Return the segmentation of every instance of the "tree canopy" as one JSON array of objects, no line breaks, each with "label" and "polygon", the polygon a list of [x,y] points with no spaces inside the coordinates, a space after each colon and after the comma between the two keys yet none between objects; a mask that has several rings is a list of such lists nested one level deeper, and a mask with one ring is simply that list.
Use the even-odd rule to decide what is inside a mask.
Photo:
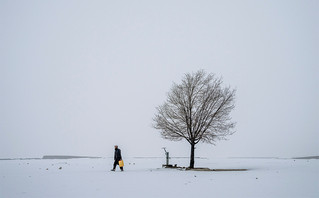
[{"label": "tree canopy", "polygon": [[184,139],[191,144],[191,153],[190,168],[194,168],[194,157],[195,145],[200,142],[214,144],[216,140],[226,139],[226,136],[230,135],[235,132],[231,130],[235,127],[235,123],[231,121],[230,112],[235,108],[235,89],[232,89],[228,86],[222,87],[223,81],[221,77],[217,77],[213,74],[206,74],[205,71],[201,70],[195,73],[186,73],[180,84],[173,83],[173,86],[168,94],[167,99],[163,104],[157,107],[157,112],[154,118],[154,128],[160,130],[162,137],[174,141],[179,141]]}]

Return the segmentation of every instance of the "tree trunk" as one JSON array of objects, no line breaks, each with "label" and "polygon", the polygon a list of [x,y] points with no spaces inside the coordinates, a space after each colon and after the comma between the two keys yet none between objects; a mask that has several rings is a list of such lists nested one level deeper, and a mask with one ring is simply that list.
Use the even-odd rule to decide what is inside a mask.
[{"label": "tree trunk", "polygon": [[194,166],[195,160],[194,162],[195,154],[195,145],[193,142],[191,145],[191,153],[190,160],[190,164],[189,168],[194,168]]}]

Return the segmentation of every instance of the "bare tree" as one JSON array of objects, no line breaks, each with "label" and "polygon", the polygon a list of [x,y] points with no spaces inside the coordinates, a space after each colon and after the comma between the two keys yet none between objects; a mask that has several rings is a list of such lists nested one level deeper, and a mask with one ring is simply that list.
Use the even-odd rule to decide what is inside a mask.
[{"label": "bare tree", "polygon": [[189,73],[185,75],[180,84],[173,83],[173,85],[164,104],[158,107],[157,108],[157,113],[155,114],[153,127],[160,130],[163,138],[175,141],[179,141],[184,139],[191,144],[190,168],[194,168],[195,149],[195,145],[200,142],[214,144],[216,140],[226,139],[226,136],[235,133],[230,129],[234,128],[235,123],[231,121],[230,112],[234,109],[235,95],[236,90],[229,87],[222,87],[223,82],[222,78],[217,78],[212,74],[206,74],[205,71],[201,70],[195,73]]}]

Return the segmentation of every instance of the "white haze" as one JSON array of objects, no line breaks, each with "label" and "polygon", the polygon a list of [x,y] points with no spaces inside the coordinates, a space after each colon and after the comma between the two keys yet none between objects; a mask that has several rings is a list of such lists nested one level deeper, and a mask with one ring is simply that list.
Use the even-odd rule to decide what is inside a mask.
[{"label": "white haze", "polygon": [[233,120],[237,122],[236,133],[226,141],[217,142],[216,146],[201,144],[197,145],[196,156],[212,157],[219,156],[277,156],[286,157],[312,155],[319,155],[319,68],[319,13],[319,1],[252,1],[78,1],[6,1],[0,0],[0,158],[13,157],[40,157],[45,154],[107,156],[113,156],[113,144],[119,144],[124,156],[163,156],[162,147],[166,145],[172,156],[189,156],[189,145],[185,142],[172,142],[161,139],[160,133],[151,127],[155,108],[163,102],[173,82],[179,82],[185,73],[202,69],[223,77],[225,84],[237,88],[236,107],[232,115]]}]

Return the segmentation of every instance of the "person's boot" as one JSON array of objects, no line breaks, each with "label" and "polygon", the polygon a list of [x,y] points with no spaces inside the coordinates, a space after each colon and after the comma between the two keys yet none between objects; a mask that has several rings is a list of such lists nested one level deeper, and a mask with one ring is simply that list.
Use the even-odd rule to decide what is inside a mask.
[{"label": "person's boot", "polygon": [[111,171],[115,171],[115,169],[111,169]]},{"label": "person's boot", "polygon": [[124,171],[122,166],[120,169],[122,171]]}]

